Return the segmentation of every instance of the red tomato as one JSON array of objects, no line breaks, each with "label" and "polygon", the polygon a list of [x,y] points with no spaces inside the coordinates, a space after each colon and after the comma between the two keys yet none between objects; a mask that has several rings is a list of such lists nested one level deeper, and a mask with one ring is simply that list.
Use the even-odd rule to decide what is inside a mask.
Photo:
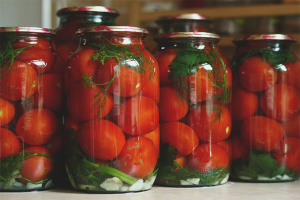
[{"label": "red tomato", "polygon": [[296,137],[300,138],[300,114],[297,115],[297,116],[288,121],[283,122],[283,124],[282,124],[284,128],[285,132],[285,136],[288,137]]},{"label": "red tomato", "polygon": [[178,48],[168,48],[161,51],[161,52],[156,55],[156,58],[159,66],[160,76],[160,84],[164,86],[171,85],[171,84],[173,80],[168,78],[170,72],[170,68],[168,66],[172,63],[174,59],[177,55],[174,50],[178,50]]},{"label": "red tomato", "polygon": [[284,64],[286,68],[286,71],[278,71],[278,82],[281,83],[287,84],[292,86],[300,90],[300,80],[299,76],[300,72],[300,61],[297,57],[297,61],[295,63],[291,62],[288,62]]},{"label": "red tomato", "polygon": [[161,142],[164,143],[169,143],[169,146],[174,146],[174,148],[178,150],[177,155],[184,156],[185,156],[191,153],[198,146],[199,142],[199,140],[195,132],[188,126],[180,122],[167,122],[169,123],[165,123],[161,124]]},{"label": "red tomato", "polygon": [[145,137],[141,136],[137,137],[133,137],[127,140],[126,141],[123,149],[120,154],[116,159],[115,164],[116,162],[116,167],[121,171],[131,176],[138,178],[144,178],[150,175],[154,170],[157,162],[157,158],[155,146],[151,140]]},{"label": "red tomato", "polygon": [[53,66],[56,60],[56,53],[55,53],[50,50],[44,50],[38,49],[28,50],[26,49],[16,57],[17,60],[26,63],[35,69],[38,74],[44,73],[50,70]]},{"label": "red tomato", "polygon": [[45,145],[55,156],[63,154],[63,131],[61,130],[59,130],[57,134]]},{"label": "red tomato", "polygon": [[24,37],[22,38],[17,38],[13,43],[12,41],[12,46],[14,50],[21,48],[27,47],[31,45],[35,45],[32,47],[26,48],[25,51],[38,50],[52,50],[53,48],[52,44],[48,39],[40,37],[32,37],[29,39]]},{"label": "red tomato", "polygon": [[187,77],[187,81],[190,88],[190,91],[188,97],[191,101],[196,102],[200,102],[209,98],[213,95],[215,91],[215,87],[213,85],[211,80],[210,79],[208,74],[209,73],[213,81],[215,80],[211,71],[211,70],[208,69],[208,72],[205,70],[205,66],[203,66],[199,65],[199,70],[195,73],[194,74]]},{"label": "red tomato", "polygon": [[49,73],[54,73],[63,75],[65,66],[65,63],[60,55],[57,55],[56,60],[52,68],[48,71],[46,72]]},{"label": "red tomato", "polygon": [[251,148],[252,149],[257,149],[266,151],[270,151],[276,148],[284,136],[284,130],[282,125],[278,122],[267,117],[261,116],[254,116],[247,119],[242,123],[241,128],[241,138],[244,144]]},{"label": "red tomato", "polygon": [[111,160],[119,155],[125,143],[125,137],[122,131],[118,126],[111,122],[106,120],[99,120],[95,120],[89,121],[83,124],[78,131],[77,136],[78,141],[79,145],[84,153],[91,157],[96,159],[107,160]]},{"label": "red tomato", "polygon": [[217,143],[219,145],[223,147],[226,151],[228,155],[229,159],[229,165],[231,165],[232,161],[232,153],[233,155],[232,148],[232,139],[228,139]]},{"label": "red tomato", "polygon": [[187,157],[183,156],[184,157],[177,157],[176,155],[176,158],[174,162],[175,165],[176,163],[177,167],[173,172],[176,172],[177,169],[179,169],[181,168],[177,165],[179,165],[183,168],[186,168],[187,164]]},{"label": "red tomato", "polygon": [[144,137],[146,137],[150,139],[154,144],[156,148],[157,156],[157,158],[159,158],[160,150],[160,125],[158,124],[157,128],[153,131],[144,135]]},{"label": "red tomato", "polygon": [[220,115],[220,118],[217,118],[217,116],[215,112],[209,107],[210,106],[205,104],[203,105],[198,106],[188,114],[187,119],[187,124],[195,131],[199,138],[200,139],[205,142],[216,143],[217,143],[228,138],[231,132],[231,116],[228,110],[224,107]]},{"label": "red tomato", "polygon": [[166,121],[164,122],[173,121],[177,121],[183,118],[187,113],[189,108],[189,104],[181,97],[176,89],[169,87],[162,87],[160,90],[161,102],[160,100],[159,107],[160,121]]},{"label": "red tomato", "polygon": [[67,42],[63,44],[58,47],[56,52],[60,55],[65,63],[67,63],[70,57],[77,49],[79,45],[77,42]]},{"label": "red tomato", "polygon": [[3,98],[0,95],[0,127],[1,127],[9,123],[13,118],[15,114],[15,108],[13,104],[7,100]]},{"label": "red tomato", "polygon": [[299,91],[295,88],[291,86],[284,84],[276,84],[275,86],[270,88],[263,93],[261,97],[261,101],[260,101],[262,109],[267,116],[274,119],[281,121],[285,121],[289,120],[297,115],[297,114],[300,109],[300,95]]},{"label": "red tomato", "polygon": [[296,173],[300,171],[300,139],[295,137],[287,137],[283,139],[275,150],[274,150],[272,155],[277,162],[277,166],[279,167],[284,164],[287,170],[295,169],[294,170],[295,174]]},{"label": "red tomato", "polygon": [[[119,66],[117,59],[113,58],[106,61],[105,61],[104,65],[100,65],[97,72],[98,72],[96,79],[96,83],[103,84],[104,84],[104,87],[109,87],[108,90],[109,91],[114,94],[119,96],[128,97],[132,96],[138,93],[142,88],[144,83],[142,74],[134,70],[135,69],[127,66],[128,65],[123,65]],[[105,84],[112,80],[113,79],[111,85]],[[136,64],[135,61],[134,64]]]},{"label": "red tomato", "polygon": [[58,110],[62,109],[63,101],[63,76],[59,74],[44,74],[40,76],[39,77],[39,85],[38,90],[34,95],[35,107],[43,108],[47,108],[53,110]]},{"label": "red tomato", "polygon": [[[4,97],[10,100],[14,101],[28,98],[36,92],[38,88],[38,76],[36,72],[32,67],[25,63],[18,61],[14,61],[11,68],[6,74],[1,77],[0,82],[1,87],[0,88],[0,94]],[[8,68],[8,66],[5,66],[5,68],[1,70],[1,74],[5,72]]]},{"label": "red tomato", "polygon": [[117,121],[119,126],[126,134],[133,135],[143,135],[151,132],[156,129],[159,123],[159,112],[158,107],[155,102],[155,101],[150,98],[142,96],[136,96],[129,99],[125,102],[121,104],[117,112]]},{"label": "red tomato", "polygon": [[[67,108],[70,115],[74,120],[79,121],[87,121],[95,118],[99,113],[99,118],[103,118],[110,112],[111,108],[112,110],[113,102],[112,96],[108,91],[104,97],[104,93],[101,88],[97,86],[93,88],[89,87],[85,89],[82,83],[76,83],[71,89],[70,94],[67,99]],[[101,107],[99,107],[103,104],[104,106],[101,110]],[[97,102],[101,97],[101,101],[97,103]]]},{"label": "red tomato", "polygon": [[193,170],[197,170],[202,173],[206,173],[209,169],[213,170],[219,167],[221,168],[225,167],[226,169],[229,165],[229,158],[227,153],[225,149],[221,146],[217,144],[203,144],[201,145],[200,145],[189,155],[188,160],[188,167]]},{"label": "red tomato", "polygon": [[256,92],[265,90],[271,87],[276,83],[277,79],[277,73],[275,69],[265,60],[262,60],[261,56],[252,56],[244,61],[238,70],[239,76],[239,81],[242,86],[247,89],[251,91],[255,91]]},{"label": "red tomato", "polygon": [[232,91],[233,96],[232,99],[232,117],[233,119],[238,121],[242,121],[249,117],[253,116],[256,112],[258,107],[258,96],[253,92],[247,90],[242,87],[238,86],[239,87],[234,87]]},{"label": "red tomato", "polygon": [[[23,177],[28,179],[33,182],[37,182],[42,180],[46,178],[48,174],[52,172],[55,166],[53,160],[45,156],[40,155],[36,155],[31,157],[27,156],[28,158],[25,157],[25,159],[22,165],[20,172],[22,176]],[[42,146],[31,146],[27,148],[22,151],[28,152],[44,154],[52,158],[54,158],[52,154],[46,147]],[[24,183],[27,183],[27,181],[23,179],[19,179]]]},{"label": "red tomato", "polygon": [[232,140],[232,159],[233,161],[239,159],[237,158],[242,158],[242,159],[244,162],[249,158],[250,150],[248,147],[249,146],[245,146],[239,137],[235,135],[233,135]]},{"label": "red tomato", "polygon": [[93,60],[92,56],[97,53],[95,49],[90,46],[83,46],[75,52],[69,60],[67,65],[70,69],[70,77],[76,81],[82,81],[83,72],[84,73],[90,77],[94,77],[94,76],[99,65],[99,63],[97,60]]},{"label": "red tomato", "polygon": [[65,130],[72,129],[74,129],[77,133],[78,128],[79,130],[80,124],[80,123],[74,120],[70,117],[69,116],[65,118],[65,123],[64,128]]},{"label": "red tomato", "polygon": [[20,151],[21,145],[19,140],[15,134],[11,131],[5,128],[0,128],[0,159],[3,158],[7,157],[11,155]]},{"label": "red tomato", "polygon": [[25,113],[30,110],[35,108],[34,105],[34,95],[33,95],[28,98],[23,100],[17,101],[14,102],[15,112],[15,116],[12,121],[13,126],[15,126],[15,124],[20,117]]},{"label": "red tomato", "polygon": [[50,141],[56,133],[57,132],[59,127],[59,123],[54,113],[50,110],[43,108],[38,108],[30,110],[23,115],[21,116],[16,125],[16,132],[20,139],[27,144],[32,145],[43,145]]}]

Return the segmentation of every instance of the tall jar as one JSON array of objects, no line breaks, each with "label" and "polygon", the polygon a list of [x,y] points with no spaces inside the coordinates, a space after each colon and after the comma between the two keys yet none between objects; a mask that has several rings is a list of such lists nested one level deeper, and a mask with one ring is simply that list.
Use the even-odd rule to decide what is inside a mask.
[{"label": "tall jar", "polygon": [[57,47],[57,51],[62,57],[65,62],[66,62],[73,52],[78,48],[80,38],[76,35],[76,31],[80,28],[88,26],[99,25],[103,25],[110,26],[115,24],[115,18],[119,15],[117,11],[113,9],[101,6],[87,6],[85,7],[71,7],[63,8],[57,11],[57,15],[60,19],[59,27],[55,29],[56,32],[55,43]]},{"label": "tall jar", "polygon": [[159,33],[180,32],[210,32],[212,28],[212,22],[208,17],[201,15],[197,13],[190,13],[186,14],[183,14],[171,16],[164,16],[157,19],[156,22],[159,27],[158,30]]},{"label": "tall jar", "polygon": [[0,30],[0,191],[19,191],[42,190],[53,188],[60,180],[60,176],[59,171],[62,158],[62,136],[63,130],[61,126],[63,97],[63,77],[61,69],[65,64],[56,59],[57,55],[52,45],[53,31],[50,29],[30,27],[1,27]]},{"label": "tall jar", "polygon": [[300,87],[300,60],[292,53],[291,46],[296,41],[291,37],[286,35],[274,34],[269,35],[251,35],[235,38],[236,52],[231,65],[233,72],[233,96],[232,101],[233,107],[232,111],[234,136],[233,139],[233,148],[232,178],[245,181],[254,182],[275,182],[296,180],[299,176],[300,166]]},{"label": "tall jar", "polygon": [[100,193],[117,193],[142,191],[150,189],[156,177],[157,171],[157,162],[159,151],[159,141],[160,137],[158,104],[159,100],[159,76],[158,65],[153,55],[146,50],[143,39],[149,33],[145,29],[126,26],[93,26],[79,29],[78,34],[81,40],[79,49],[73,54],[68,63],[69,88],[66,93],[67,98],[66,103],[68,113],[65,126],[66,132],[66,168],[73,187],[77,191]]},{"label": "tall jar", "polygon": [[158,35],[155,39],[159,46],[159,50],[156,56],[159,65],[160,73],[160,84],[161,98],[159,106],[161,138],[161,145],[159,165],[159,169],[156,183],[160,185],[185,187],[208,186],[223,184],[227,182],[229,175],[230,167],[231,143],[229,138],[231,131],[231,96],[232,74],[227,60],[218,53],[217,42],[221,39],[218,35],[210,33],[200,32],[176,32]]}]

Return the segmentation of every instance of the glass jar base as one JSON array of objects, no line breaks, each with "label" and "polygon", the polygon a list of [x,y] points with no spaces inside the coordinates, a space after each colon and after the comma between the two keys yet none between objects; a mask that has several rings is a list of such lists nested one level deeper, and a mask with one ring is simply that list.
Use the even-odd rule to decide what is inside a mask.
[{"label": "glass jar base", "polygon": [[278,175],[274,177],[270,178],[271,177],[258,177],[254,178],[246,176],[238,176],[230,175],[230,180],[236,181],[247,182],[253,182],[257,183],[261,182],[262,183],[279,182],[288,182],[297,180],[298,179],[293,176],[283,175]]},{"label": "glass jar base", "polygon": [[8,185],[11,183],[5,183],[7,182],[0,181],[0,192],[23,192],[40,191],[53,189],[56,187],[53,183],[52,180],[51,180],[44,184],[37,184],[29,183],[25,184],[20,182],[16,182],[11,185]]}]

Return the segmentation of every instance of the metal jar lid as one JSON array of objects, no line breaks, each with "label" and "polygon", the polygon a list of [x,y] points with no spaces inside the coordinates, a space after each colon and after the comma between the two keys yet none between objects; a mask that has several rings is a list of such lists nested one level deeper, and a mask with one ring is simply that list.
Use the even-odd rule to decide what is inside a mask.
[{"label": "metal jar lid", "polygon": [[233,42],[247,41],[260,40],[285,40],[297,42],[296,41],[292,36],[280,34],[262,34],[260,35],[247,35],[241,36],[234,38]]},{"label": "metal jar lid", "polygon": [[63,8],[57,11],[56,15],[59,16],[62,14],[66,13],[75,12],[88,12],[105,13],[109,13],[114,14],[118,16],[120,14],[115,9],[107,8],[109,7],[97,6],[86,6],[84,7],[69,7]]},{"label": "metal jar lid", "polygon": [[176,38],[198,38],[211,39],[215,39],[220,40],[220,36],[216,34],[212,33],[204,32],[173,32],[171,33],[165,33],[157,35],[154,39],[155,40],[159,39]]},{"label": "metal jar lid", "polygon": [[147,30],[142,28],[129,26],[109,26],[95,25],[97,26],[93,26],[81,28],[75,33],[79,34],[88,33],[105,32],[123,32],[138,33],[142,33],[148,35],[149,33]]},{"label": "metal jar lid", "polygon": [[159,23],[168,22],[172,20],[184,20],[207,21],[212,21],[209,18],[203,15],[196,13],[187,13],[185,14],[180,14],[169,16],[163,16],[157,19],[156,22]]},{"label": "metal jar lid", "polygon": [[39,33],[50,34],[55,35],[55,34],[54,30],[45,28],[33,27],[0,27],[0,33],[9,32],[15,32],[32,33]]}]

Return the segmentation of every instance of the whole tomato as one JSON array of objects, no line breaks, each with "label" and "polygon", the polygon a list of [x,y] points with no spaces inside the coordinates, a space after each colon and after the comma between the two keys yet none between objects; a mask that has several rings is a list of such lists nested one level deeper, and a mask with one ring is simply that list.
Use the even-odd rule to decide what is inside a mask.
[{"label": "whole tomato", "polygon": [[0,128],[0,159],[3,158],[7,157],[11,155],[20,151],[21,145],[19,140],[15,134],[11,131],[5,128]]},{"label": "whole tomato", "polygon": [[121,104],[117,112],[117,124],[126,134],[131,135],[143,135],[151,132],[156,129],[159,123],[159,112],[158,107],[153,99],[143,96],[137,96],[130,98],[125,102]]},{"label": "whole tomato", "polygon": [[231,166],[232,160],[232,153],[233,155],[232,148],[232,139],[230,138],[231,139],[224,140],[220,142],[216,143],[219,145],[223,147],[226,151],[228,155],[229,159],[229,163]]},{"label": "whole tomato", "polygon": [[118,126],[111,122],[106,120],[99,120],[95,119],[97,120],[92,120],[87,122],[82,125],[78,131],[77,136],[78,141],[79,145],[84,153],[93,158],[103,160],[109,160],[113,159],[119,155],[125,143],[125,137],[122,131]]},{"label": "whole tomato", "polygon": [[253,116],[244,120],[241,126],[241,138],[244,144],[251,148],[256,150],[257,149],[267,151],[267,152],[272,150],[276,148],[284,136],[284,130],[282,125],[278,122],[274,120],[267,117],[261,116]]},{"label": "whole tomato", "polygon": [[153,131],[144,135],[144,137],[146,137],[150,139],[154,144],[156,148],[157,156],[158,157],[159,157],[160,151],[160,125],[158,124],[157,128]]},{"label": "whole tomato", "polygon": [[51,110],[44,108],[36,108],[31,110],[30,110],[21,116],[18,121],[16,125],[16,132],[20,139],[27,144],[32,145],[43,145],[50,141],[56,133],[58,131],[59,125],[58,119],[57,119],[55,115]]},{"label": "whole tomato", "polygon": [[127,174],[137,178],[144,178],[150,175],[154,170],[156,166],[157,160],[156,150],[154,145],[152,141],[149,139],[143,136],[139,136],[137,137],[133,137],[127,140],[126,141],[124,147],[119,156],[115,159],[116,166],[119,170]]},{"label": "whole tomato", "polygon": [[243,158],[241,159],[245,162],[249,157],[250,153],[250,149],[245,145],[244,144],[238,136],[234,135],[233,134],[232,141],[232,159],[233,161],[239,158]]},{"label": "whole tomato", "polygon": [[180,122],[167,122],[169,123],[165,123],[161,124],[161,142],[164,143],[168,143],[170,147],[171,146],[175,146],[173,147],[178,150],[177,155],[181,156],[185,156],[193,152],[196,147],[198,146],[199,142],[199,140],[196,134],[193,129],[192,129],[188,126],[187,125]]},{"label": "whole tomato", "polygon": [[10,122],[13,118],[15,114],[15,108],[13,104],[9,101],[5,99],[0,96],[0,127],[4,126]]},{"label": "whole tomato", "polygon": [[1,70],[1,74],[7,71],[8,69],[8,72],[2,76],[1,75],[0,83],[1,87],[0,88],[0,92],[1,96],[14,101],[28,98],[36,92],[38,88],[38,76],[36,72],[32,67],[27,64],[23,62],[18,61],[14,61],[11,68],[9,70],[10,64],[10,63],[7,65]]},{"label": "whole tomato", "polygon": [[278,71],[278,82],[281,83],[287,84],[296,88],[299,90],[300,90],[300,81],[299,77],[300,71],[300,61],[297,57],[297,61],[295,63],[291,62],[291,61],[284,64],[285,68],[286,66],[286,71]]}]

